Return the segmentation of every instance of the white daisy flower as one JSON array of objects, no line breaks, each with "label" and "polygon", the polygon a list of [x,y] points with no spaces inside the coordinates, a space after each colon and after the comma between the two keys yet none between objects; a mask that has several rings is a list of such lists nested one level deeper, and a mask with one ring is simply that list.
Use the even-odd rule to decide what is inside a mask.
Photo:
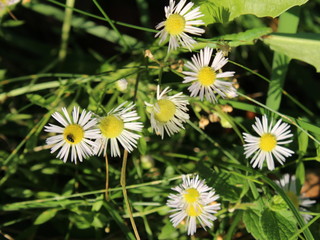
[{"label": "white daisy flower", "polygon": [[18,3],[20,0],[0,0],[0,10],[1,10],[8,6]]},{"label": "white daisy flower", "polygon": [[168,88],[170,87],[165,88],[160,94],[160,87],[158,84],[157,89],[157,100],[155,104],[145,103],[150,109],[150,115],[151,126],[157,134],[161,135],[163,140],[164,134],[164,130],[170,136],[175,133],[179,132],[182,129],[184,129],[183,124],[185,122],[189,119],[189,114],[185,112],[189,111],[188,110],[187,106],[189,103],[186,97],[181,92],[172,96],[164,96],[172,90]]},{"label": "white daisy flower", "polygon": [[291,138],[293,135],[290,130],[290,126],[286,123],[282,123],[281,118],[273,127],[272,120],[269,126],[267,116],[263,114],[262,118],[262,122],[256,116],[256,123],[252,125],[253,128],[259,136],[259,137],[252,136],[251,134],[243,133],[243,136],[246,143],[244,146],[245,154],[246,158],[250,157],[254,153],[255,153],[250,163],[253,163],[253,169],[257,166],[261,169],[265,160],[269,170],[274,170],[275,166],[273,158],[274,156],[278,162],[283,165],[287,157],[291,156],[294,152],[287,148],[280,146],[289,143],[293,141],[291,139],[287,140],[285,139]]},{"label": "white daisy flower", "polygon": [[[298,193],[297,188],[297,182],[295,176],[290,176],[289,174],[285,174],[280,180],[274,181],[278,184],[277,185],[281,187],[293,203],[297,209],[298,209],[302,212],[306,212],[307,211],[306,207],[307,209],[317,202],[315,200],[311,200]],[[302,216],[306,222],[310,221],[313,217],[312,215],[306,214],[302,214]]]},{"label": "white daisy flower", "polygon": [[218,51],[212,62],[210,66],[213,48],[206,47],[200,51],[200,53],[192,56],[192,62],[188,62],[184,65],[192,71],[182,71],[185,75],[183,83],[192,83],[188,89],[191,93],[191,98],[199,95],[201,100],[205,98],[210,102],[216,103],[216,94],[217,94],[224,98],[229,97],[233,97],[237,96],[236,90],[233,86],[232,82],[222,80],[222,78],[226,78],[234,76],[234,72],[229,71],[225,72],[217,73],[228,61],[228,59],[224,57],[222,51]]},{"label": "white daisy flower", "polygon": [[199,10],[200,7],[196,7],[196,8],[190,11],[194,4],[190,1],[185,7],[186,0],[180,0],[178,4],[176,5],[174,0],[170,0],[169,5],[165,7],[165,14],[166,20],[159,23],[156,27],[156,29],[164,28],[154,36],[160,38],[160,44],[167,39],[169,35],[169,44],[168,51],[173,50],[179,47],[179,41],[182,46],[187,47],[191,51],[192,46],[197,42],[186,34],[200,35],[204,33],[204,30],[193,26],[196,25],[202,25],[205,23],[201,20],[195,20],[198,18],[204,16]]},{"label": "white daisy flower", "polygon": [[128,102],[124,102],[116,108],[112,110],[105,116],[100,118],[98,125],[101,131],[102,138],[96,140],[97,146],[93,151],[100,156],[103,151],[103,156],[107,155],[106,154],[108,143],[110,140],[111,150],[111,157],[121,156],[118,141],[123,148],[130,152],[137,146],[137,141],[140,137],[140,135],[132,131],[141,132],[143,127],[142,122],[137,122],[135,121],[141,118],[137,114],[136,110],[134,110],[135,104],[131,103],[126,107],[123,106]]},{"label": "white daisy flower", "polygon": [[199,180],[199,176],[197,175],[192,179],[188,176],[183,175],[183,182],[179,187],[171,188],[179,193],[175,194],[170,194],[168,199],[167,204],[171,208],[170,212],[174,212],[170,217],[170,221],[172,222],[174,227],[176,227],[184,220],[186,220],[186,225],[188,229],[188,235],[192,235],[196,232],[197,226],[197,220],[205,230],[206,227],[210,228],[213,226],[213,222],[216,218],[213,214],[217,213],[218,210],[220,210],[220,204],[215,201],[220,197],[215,194],[214,190],[206,185],[204,180]]},{"label": "white daisy flower", "polygon": [[62,108],[63,116],[58,112],[53,113],[52,117],[58,121],[63,127],[52,124],[49,124],[49,126],[45,126],[45,131],[48,132],[58,133],[58,135],[49,137],[45,142],[49,145],[54,145],[51,149],[51,154],[61,148],[56,157],[62,159],[66,163],[71,148],[71,162],[77,163],[78,159],[81,163],[83,159],[94,154],[91,148],[95,146],[94,140],[100,137],[100,130],[95,128],[95,126],[97,123],[97,118],[92,118],[92,113],[85,110],[83,110],[79,118],[79,107],[74,107],[71,118],[66,109],[67,108]]}]

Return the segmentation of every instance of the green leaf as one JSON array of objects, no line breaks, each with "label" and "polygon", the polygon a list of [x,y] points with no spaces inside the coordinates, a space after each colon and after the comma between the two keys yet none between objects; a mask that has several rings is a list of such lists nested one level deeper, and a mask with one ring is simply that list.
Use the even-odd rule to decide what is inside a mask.
[{"label": "green leaf", "polygon": [[262,214],[260,221],[261,226],[264,233],[268,240],[279,240],[279,239],[283,240],[290,239],[290,237],[294,235],[294,234],[297,230],[297,227],[296,222],[293,221],[294,217],[293,216],[289,217],[290,213],[289,211],[276,212],[269,209],[265,209]]},{"label": "green leaf", "polygon": [[303,157],[304,156],[307,150],[309,139],[308,135],[304,132],[299,129],[297,129],[298,142],[299,150],[299,155],[300,153]]},{"label": "green leaf", "polygon": [[95,201],[92,205],[92,211],[96,211],[95,212],[101,211],[100,210],[103,204],[104,198],[104,194],[102,194],[98,196]]},{"label": "green leaf", "polygon": [[55,216],[58,211],[58,209],[51,209],[47,210],[41,213],[36,219],[34,223],[34,225],[39,225],[44,223],[50,220],[54,217],[55,217]]},{"label": "green leaf", "polygon": [[140,137],[139,140],[138,144],[138,148],[139,152],[143,155],[145,155],[147,150],[147,145],[146,141],[144,137]]},{"label": "green leaf", "polygon": [[25,22],[26,21],[16,20],[9,20],[7,21],[3,23],[2,22],[2,27],[15,27],[23,25]]},{"label": "green leaf", "polygon": [[80,229],[86,229],[90,228],[94,218],[95,213],[87,212],[83,211],[77,208],[75,208],[71,211],[75,212],[74,214],[70,214],[69,217],[70,222],[74,223],[77,228]]},{"label": "green leaf", "polygon": [[96,228],[103,228],[105,223],[104,224],[101,218],[100,220],[101,214],[96,214],[98,215],[95,215],[93,220],[92,222],[92,226]]},{"label": "green leaf", "polygon": [[[273,29],[265,27],[260,27],[262,28],[258,28],[250,29],[246,31],[238,33],[232,34],[222,35],[209,40],[213,40],[211,41],[200,42],[200,41],[193,45],[193,50],[199,50],[207,46],[208,47],[221,50],[224,52],[229,52],[231,48],[231,47],[235,47],[245,45],[253,45],[257,39],[260,39],[261,37],[271,33]],[[223,41],[217,41],[217,39],[223,39]]]},{"label": "green leaf", "polygon": [[33,196],[33,194],[32,190],[28,189],[26,189],[18,187],[13,187],[15,188],[8,188],[4,190],[4,192],[12,197],[23,198],[28,198],[32,196]]},{"label": "green leaf", "polygon": [[305,179],[305,169],[303,161],[301,161],[296,165],[298,165],[296,169],[296,173],[295,173],[297,181],[296,181],[297,183],[297,187],[296,185],[297,191],[298,192],[300,192],[302,186],[303,186]]},{"label": "green leaf", "polygon": [[41,95],[35,94],[28,94],[26,95],[30,102],[34,104],[45,108],[47,107],[46,102],[46,101]]},{"label": "green leaf", "polygon": [[276,17],[290,8],[294,6],[301,5],[307,2],[307,0],[249,0],[222,0],[218,1],[214,0],[192,0],[198,6],[200,6],[200,11],[205,15],[202,19],[206,25],[217,22],[225,23],[232,20],[237,17],[241,15],[248,14],[252,14],[258,17]]},{"label": "green leaf", "polygon": [[[129,229],[127,225],[127,223],[125,223],[123,218],[120,215],[117,208],[115,208],[115,206],[108,202],[104,201],[103,204],[108,213],[113,219],[121,229],[124,234],[125,238],[126,239],[130,240],[134,240],[135,238],[131,231]],[[123,237],[122,239],[124,239]]]},{"label": "green leaf", "polygon": [[168,239],[177,239],[179,234],[178,235],[178,231],[173,226],[171,222],[167,219],[165,220],[167,220],[165,225],[162,228],[160,233],[158,237],[158,239],[163,239],[161,240]]},{"label": "green leaf", "polygon": [[64,187],[62,191],[62,195],[67,196],[67,195],[71,195],[75,186],[75,184],[76,180],[74,179],[72,179],[68,181]]},{"label": "green leaf", "polygon": [[320,34],[310,33],[299,33],[295,34],[281,33],[273,33],[263,39],[264,43],[270,46],[271,49],[275,51],[283,54],[291,58],[303,61],[312,65],[316,68],[317,72],[320,72]]},{"label": "green leaf", "polygon": [[[280,53],[276,52],[274,55],[272,65],[272,72],[267,96],[266,105],[274,110],[278,110],[280,106],[282,97],[282,91],[286,77],[288,69],[289,64],[291,60],[289,57]],[[300,8],[292,8],[286,12],[281,15],[279,19],[278,32],[292,33],[296,33],[299,22],[299,18]]]},{"label": "green leaf", "polygon": [[[302,217],[297,210],[293,203],[288,197],[283,190],[277,184],[267,177],[263,176],[260,176],[260,178],[273,188],[278,194],[282,197],[289,207],[291,211],[291,215],[288,219],[288,217],[285,217],[287,221],[292,220],[290,221],[294,220],[293,216],[292,218],[292,213],[295,217],[295,220],[296,220],[299,225],[300,228],[303,229],[304,236],[309,240],[313,240],[314,239],[309,228],[305,227],[306,225],[304,224],[306,224]],[[296,229],[296,221],[294,225]]]},{"label": "green leaf", "polygon": [[206,179],[207,184],[215,189],[216,192],[220,194],[221,199],[235,203],[236,202],[238,202],[241,197],[244,193],[243,191],[247,191],[249,190],[248,186],[245,182],[246,180],[234,174],[225,172],[215,172],[200,162],[197,166],[200,176],[204,179]]},{"label": "green leaf", "polygon": [[258,240],[267,240],[267,238],[262,230],[262,227],[260,221],[261,215],[261,211],[260,211],[257,209],[248,209],[244,212],[243,217],[243,221],[245,225],[248,232],[251,233],[254,238]]}]

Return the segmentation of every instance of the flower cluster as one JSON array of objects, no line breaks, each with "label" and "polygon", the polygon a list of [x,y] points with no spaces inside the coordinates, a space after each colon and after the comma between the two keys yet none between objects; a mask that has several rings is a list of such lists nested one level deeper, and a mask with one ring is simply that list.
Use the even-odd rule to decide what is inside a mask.
[{"label": "flower cluster", "polygon": [[172,221],[174,227],[176,227],[184,220],[186,220],[186,223],[188,235],[192,235],[196,232],[197,224],[197,220],[203,228],[207,227],[210,228],[213,226],[213,222],[216,218],[213,214],[217,213],[218,210],[220,210],[220,204],[215,201],[220,197],[215,194],[214,190],[206,185],[204,180],[200,180],[198,175],[192,178],[188,177],[190,176],[182,175],[183,183],[180,185],[172,189],[178,193],[176,194],[170,194],[166,205],[173,209],[169,211],[174,213],[170,217],[171,223]]},{"label": "flower cluster", "polygon": [[81,163],[84,158],[94,155],[99,155],[103,153],[104,157],[107,153],[108,142],[110,142],[111,148],[111,157],[121,156],[119,144],[130,153],[137,144],[137,141],[141,136],[135,132],[141,132],[142,128],[142,123],[136,121],[140,118],[134,109],[135,104],[131,103],[126,107],[123,106],[127,103],[126,102],[109,112],[105,117],[94,117],[92,112],[84,110],[80,113],[79,107],[74,107],[71,117],[67,112],[66,108],[62,108],[63,114],[56,112],[52,114],[52,117],[59,122],[62,126],[51,124],[45,127],[45,131],[53,133],[57,133],[57,135],[49,137],[47,140],[47,144],[52,146],[51,153],[53,153],[60,149],[56,157],[62,159],[66,162],[71,152],[71,161],[77,163],[78,159]]},{"label": "flower cluster", "polygon": [[[50,124],[45,127],[45,131],[58,134],[47,139],[47,144],[52,145],[51,153],[58,151],[57,156],[65,162],[71,154],[71,162],[83,161],[83,159],[93,155],[101,155],[106,156],[108,151],[108,144],[110,144],[110,153],[112,157],[121,156],[119,145],[129,152],[136,148],[143,126],[135,109],[135,104],[130,103],[125,107],[126,101],[110,111],[104,116],[97,116],[92,112],[84,110],[80,113],[79,107],[74,107],[71,116],[64,107],[62,113],[56,112],[51,116],[59,122],[61,126]],[[182,184],[172,189],[178,193],[170,194],[167,204],[171,209],[170,220],[175,228],[181,223],[186,223],[188,235],[192,235],[196,233],[198,223],[204,228],[211,228],[216,217],[214,215],[220,208],[220,204],[216,202],[219,197],[212,188],[206,185],[204,180],[200,180],[198,175],[192,178],[187,175],[182,175]],[[191,61],[187,61],[185,65],[186,70],[181,72],[184,76],[182,83],[189,84],[190,97],[199,97],[201,101],[205,100],[213,104],[217,103],[219,98],[233,98],[237,96],[237,90],[229,79],[234,77],[235,71],[221,71],[228,61],[221,50],[213,56],[213,48],[205,47],[191,57]],[[273,119],[268,120],[265,114],[260,120],[257,116],[252,127],[258,136],[254,136],[248,133],[243,133],[244,143],[244,154],[246,158],[251,158],[252,167],[262,169],[265,164],[270,171],[275,169],[275,160],[283,165],[288,157],[295,153],[284,145],[291,143],[293,135],[290,129],[290,125],[279,120],[275,124]],[[175,0],[170,0],[169,5],[165,7],[165,20],[159,23],[156,27],[160,31],[154,36],[160,38],[159,43],[163,43],[169,38],[168,53],[181,45],[191,51],[196,41],[187,34],[200,35],[205,31],[197,26],[205,24],[200,18],[204,15],[200,12],[199,7],[193,8],[194,3],[181,0],[176,4]],[[152,130],[163,139],[165,135],[171,136],[184,128],[184,124],[189,120],[188,107],[189,103],[188,98],[181,92],[171,95],[172,88],[166,87],[161,91],[161,86],[158,84],[155,99],[145,103],[150,119]],[[308,207],[315,202],[297,196],[296,183],[293,190],[288,183],[296,180],[285,175],[283,180],[277,181],[278,185],[284,188],[288,195],[296,196],[297,205]],[[126,91],[128,83],[124,78],[117,82],[117,89],[122,92]],[[311,219],[306,214],[306,220]]]}]

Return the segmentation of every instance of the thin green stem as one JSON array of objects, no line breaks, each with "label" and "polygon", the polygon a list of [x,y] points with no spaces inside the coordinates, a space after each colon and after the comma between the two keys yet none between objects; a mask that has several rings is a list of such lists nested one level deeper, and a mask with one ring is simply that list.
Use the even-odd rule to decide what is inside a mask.
[{"label": "thin green stem", "polygon": [[[125,23],[118,21],[111,20],[111,22],[113,22],[115,24],[126,27],[143,31],[151,32],[155,33],[159,32],[157,30],[144,27],[142,27],[130,24]],[[76,8],[72,8],[73,10],[74,11],[82,14],[83,15],[87,16],[104,21],[108,21],[103,17],[102,17],[92,14],[89,13]],[[66,8],[71,8],[64,4],[54,0],[46,0],[52,3],[60,6]]]},{"label": "thin green stem", "polygon": [[233,160],[233,162],[238,163],[239,163],[237,159],[233,157],[234,156],[227,151],[223,149],[220,145],[220,144],[215,141],[210,137],[202,131],[202,130],[189,120],[187,122],[188,124],[202,135],[216,147],[217,147],[231,160]]},{"label": "thin green stem", "polygon": [[[312,116],[315,114],[312,111],[307,108],[301,103],[292,96],[287,92],[284,89],[280,88],[282,92],[282,94],[286,96],[295,104],[307,113],[308,115]],[[242,68],[251,73],[254,75],[255,75],[269,83],[270,83],[270,80],[262,75],[253,70],[238,63],[234,62],[230,60],[227,60],[231,63]]]},{"label": "thin green stem", "polygon": [[238,211],[235,215],[235,216],[230,227],[229,228],[227,233],[224,239],[229,240],[231,240],[235,231],[236,231],[236,229],[239,223],[242,219],[242,211]]},{"label": "thin green stem", "polygon": [[119,38],[123,43],[123,44],[125,47],[125,51],[129,49],[129,46],[125,40],[122,35],[115,26],[114,24],[106,13],[99,4],[96,0],[93,0],[94,3],[99,10],[102,14],[107,22],[108,22],[111,27],[117,34]]},{"label": "thin green stem", "polygon": [[[30,208],[28,205],[36,204],[40,204],[50,202],[62,201],[68,199],[74,198],[78,198],[78,197],[82,198],[85,196],[94,195],[98,194],[105,193],[105,189],[99,189],[101,190],[97,190],[83,193],[78,193],[67,196],[60,196],[48,198],[32,200],[30,201],[25,201],[7,204],[1,206],[0,209],[4,211],[11,211],[23,209]],[[167,179],[153,181],[151,182],[136,184],[125,186],[126,189],[133,189],[142,187],[147,186],[159,185],[165,182],[170,182],[176,180],[181,179],[181,176],[177,176],[179,177],[175,177]],[[109,192],[111,192],[122,191],[122,187],[119,187],[115,188],[109,188]]]},{"label": "thin green stem", "polygon": [[131,224],[136,238],[138,240],[140,240],[140,237],[134,220],[129,201],[127,193],[126,184],[126,168],[128,155],[128,151],[126,150],[124,150],[123,162],[122,164],[120,181],[121,187],[122,185],[122,190],[124,199],[128,212],[130,219]]},{"label": "thin green stem", "polygon": [[105,190],[105,198],[108,202],[109,198],[109,167],[107,154],[106,152],[105,158],[106,170],[105,168],[106,174]]},{"label": "thin green stem", "polygon": [[313,136],[307,131],[298,125],[297,123],[287,116],[277,111],[272,109],[261,103],[255,100],[250,97],[249,97],[244,94],[238,92],[238,95],[243,97],[252,102],[253,102],[258,105],[272,112],[285,119],[293,125],[300,129],[302,131],[306,134],[314,141],[318,144],[320,144],[320,142]]},{"label": "thin green stem", "polygon": [[66,8],[65,11],[64,19],[62,28],[61,43],[60,49],[59,51],[58,58],[60,62],[64,60],[66,56],[67,52],[67,48],[69,36],[70,31],[71,27],[72,16],[73,10],[72,10],[74,6],[75,0],[66,0],[66,5],[70,7],[68,8]]}]

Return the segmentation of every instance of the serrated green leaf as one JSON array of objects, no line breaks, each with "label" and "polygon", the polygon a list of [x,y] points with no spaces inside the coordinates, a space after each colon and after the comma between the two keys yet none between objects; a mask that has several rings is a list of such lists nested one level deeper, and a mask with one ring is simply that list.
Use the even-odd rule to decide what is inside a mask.
[{"label": "serrated green leaf", "polygon": [[267,240],[267,238],[263,233],[260,221],[261,215],[261,211],[257,209],[248,209],[244,212],[243,217],[243,221],[245,225],[248,232],[252,234],[255,239],[260,240]]},{"label": "serrated green leaf", "polygon": [[234,202],[232,203],[238,202],[240,198],[243,193],[243,190],[244,186],[246,191],[250,190],[247,186],[245,187],[245,183],[245,179],[230,173],[222,172],[215,172],[200,162],[197,166],[200,176],[204,179],[206,179],[207,184],[215,189],[216,192],[218,192],[221,198],[227,201]]},{"label": "serrated green leaf", "polygon": [[307,0],[249,0],[222,0],[218,1],[214,0],[192,0],[198,6],[200,6],[200,11],[205,15],[202,19],[206,25],[217,22],[225,23],[232,20],[237,17],[241,15],[248,14],[252,14],[258,17],[276,17],[290,8],[294,6],[301,5],[307,2]]},{"label": "serrated green leaf", "polygon": [[34,225],[39,225],[44,223],[50,220],[54,217],[55,217],[55,216],[58,211],[58,209],[51,209],[47,210],[41,213],[36,219],[34,223]]},{"label": "serrated green leaf", "polygon": [[291,213],[291,218],[289,218],[289,211],[284,211],[287,213],[282,214],[279,212],[272,211],[269,209],[265,209],[262,214],[260,219],[260,223],[263,231],[268,240],[280,240],[278,239],[284,240],[289,239],[293,236],[297,229],[297,225],[295,221],[294,223],[294,218]]},{"label": "serrated green leaf", "polygon": [[303,61],[312,65],[316,68],[317,72],[320,72],[320,34],[312,33],[299,33],[295,34],[279,33],[274,33],[263,39],[264,43],[270,46],[271,49],[275,51],[283,54],[291,58]]}]

